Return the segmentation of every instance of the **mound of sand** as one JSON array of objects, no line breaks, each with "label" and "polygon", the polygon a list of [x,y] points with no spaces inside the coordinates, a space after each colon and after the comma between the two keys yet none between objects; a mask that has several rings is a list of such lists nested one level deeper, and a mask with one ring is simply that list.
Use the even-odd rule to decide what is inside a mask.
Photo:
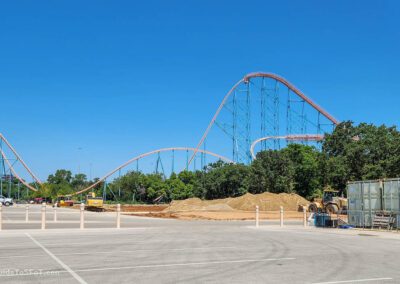
[{"label": "mound of sand", "polygon": [[206,206],[202,208],[202,210],[209,211],[217,211],[224,210],[224,211],[228,210],[232,210],[234,209],[227,204],[221,203],[217,203],[219,204],[211,204]]},{"label": "mound of sand", "polygon": [[191,198],[183,200],[172,201],[168,207],[163,211],[167,212],[188,211],[205,210],[203,211],[214,210],[233,210],[254,211],[256,206],[258,205],[260,211],[275,211],[280,209],[280,206],[283,206],[284,210],[291,211],[298,211],[301,206],[309,205],[309,201],[296,194],[291,194],[283,193],[277,194],[267,192],[259,194],[252,194],[248,193],[242,196],[235,198],[230,198],[211,200],[202,200],[198,198]]}]

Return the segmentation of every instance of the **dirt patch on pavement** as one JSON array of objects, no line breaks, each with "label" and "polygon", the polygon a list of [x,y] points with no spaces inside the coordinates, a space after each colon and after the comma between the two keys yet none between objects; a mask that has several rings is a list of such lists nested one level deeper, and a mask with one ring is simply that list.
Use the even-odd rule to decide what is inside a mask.
[{"label": "dirt patch on pavement", "polygon": [[[123,204],[125,205],[121,205],[121,212],[141,212],[145,213],[152,212],[157,212],[165,210],[165,209],[169,206],[165,204],[159,205],[148,205],[128,204]],[[115,212],[117,207],[116,204],[104,204],[105,211],[110,212]],[[70,207],[66,207],[69,208],[76,209],[80,210],[80,204],[74,204],[74,206]]]},{"label": "dirt patch on pavement", "polygon": [[[166,218],[170,218],[184,220],[255,220],[255,211],[224,210],[211,210],[209,211],[183,211],[175,212],[167,211],[150,213],[138,214],[133,213],[128,215],[144,216],[151,217]],[[263,211],[259,213],[260,220],[279,220],[280,211]],[[287,211],[283,213],[286,220],[299,220],[303,218],[303,213],[296,211]]]},{"label": "dirt patch on pavement", "polygon": [[[255,211],[226,210],[212,210],[208,211],[199,210],[195,211],[183,211],[173,212],[169,211],[140,213],[140,212],[124,214],[127,215],[143,216],[150,217],[165,218],[185,220],[255,220]],[[280,211],[260,211],[259,216],[260,220],[280,220]],[[284,211],[284,220],[303,220],[303,212],[293,211]],[[343,220],[347,221],[347,215],[333,215],[332,217],[335,219],[339,217]],[[311,213],[307,212],[307,219]]]},{"label": "dirt patch on pavement", "polygon": [[[165,210],[168,206],[169,205],[144,205],[128,204],[124,204],[126,205],[121,205],[121,211],[124,212],[157,212]],[[114,204],[108,205],[110,204],[105,204],[104,207],[107,211],[116,211],[116,205]]]}]

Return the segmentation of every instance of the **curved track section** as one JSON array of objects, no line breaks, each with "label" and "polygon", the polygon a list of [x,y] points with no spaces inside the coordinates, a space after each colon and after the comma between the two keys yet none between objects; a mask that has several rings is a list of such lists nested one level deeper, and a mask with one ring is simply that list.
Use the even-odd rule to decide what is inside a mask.
[{"label": "curved track section", "polygon": [[291,135],[287,136],[271,137],[263,137],[256,140],[252,143],[250,151],[252,156],[255,161],[256,159],[256,157],[254,153],[254,149],[255,145],[264,140],[277,139],[286,139],[286,141],[321,141],[324,137],[323,135],[315,134],[308,134],[306,135]]},{"label": "curved track section", "polygon": [[271,73],[264,73],[260,72],[258,73],[253,73],[247,75],[235,84],[225,97],[214,115],[212,119],[195,150],[189,161],[187,166],[189,166],[199,150],[200,147],[204,141],[211,127],[214,123],[217,117],[227,100],[235,89],[242,83],[248,84],[250,78],[261,77],[271,78],[280,82],[288,87],[292,91],[301,98],[318,111],[325,117],[333,123],[333,124],[338,125],[339,121],[337,120],[331,115],[323,109],[302,92],[298,89],[292,84],[282,77]]},{"label": "curved track section", "polygon": [[[79,194],[87,191],[91,189],[103,181],[122,168],[130,164],[135,161],[150,155],[155,154],[161,152],[177,150],[181,150],[196,151],[196,150],[195,148],[182,147],[170,147],[172,148],[168,148],[160,149],[143,154],[132,159],[118,167],[114,170],[95,183],[86,188],[72,194],[67,195],[71,196]],[[236,164],[236,163],[232,161],[217,154],[202,150],[197,150],[198,152],[204,153],[218,158],[232,164]]]},{"label": "curved track section", "polygon": [[38,191],[36,189],[27,183],[17,174],[12,166],[9,161],[2,149],[0,147],[0,151],[3,158],[6,162],[9,167],[9,168],[17,179],[23,184],[30,189],[34,191]]},{"label": "curved track section", "polygon": [[[4,136],[0,133],[0,140],[4,141],[9,148],[24,167],[29,173],[36,181],[40,185],[42,185],[38,178],[37,178],[29,168],[18,154],[10,144]],[[37,191],[37,189],[33,187],[24,181],[16,172],[13,167],[10,163],[3,150],[0,147],[0,151],[1,155],[6,162],[9,168],[16,178],[23,184],[28,188],[34,191]]]},{"label": "curved track section", "polygon": [[[33,178],[41,185],[41,182],[39,180],[33,173],[29,168],[18,154],[6,139],[0,132],[0,140],[3,140],[10,149],[21,163]],[[2,156],[5,157],[3,152],[2,151]],[[11,166],[10,170],[12,168]]]}]

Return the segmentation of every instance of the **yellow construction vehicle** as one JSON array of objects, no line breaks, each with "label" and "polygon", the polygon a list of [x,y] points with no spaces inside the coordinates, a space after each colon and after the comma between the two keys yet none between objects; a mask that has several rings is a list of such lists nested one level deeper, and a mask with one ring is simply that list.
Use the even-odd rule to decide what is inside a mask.
[{"label": "yellow construction vehicle", "polygon": [[339,197],[339,191],[333,190],[329,188],[323,191],[323,197],[321,198],[315,198],[313,202],[310,204],[308,208],[309,212],[315,213],[346,214],[347,210],[347,199],[342,197]]},{"label": "yellow construction vehicle", "polygon": [[58,195],[57,200],[57,207],[69,207],[74,205],[74,202],[70,196]]},{"label": "yellow construction vehicle", "polygon": [[92,192],[87,195],[86,196],[85,209],[89,211],[95,211],[100,212],[104,211],[103,202],[103,198],[101,197],[96,197],[95,193],[93,192]]}]

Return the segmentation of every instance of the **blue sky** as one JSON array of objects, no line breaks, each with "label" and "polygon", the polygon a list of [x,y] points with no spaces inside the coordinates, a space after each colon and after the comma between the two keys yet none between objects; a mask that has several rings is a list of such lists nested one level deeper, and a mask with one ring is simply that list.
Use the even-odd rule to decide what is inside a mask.
[{"label": "blue sky", "polygon": [[[224,96],[232,86],[246,74],[257,71],[271,72],[282,75],[338,119],[399,126],[400,84],[399,54],[400,46],[400,4],[395,1],[129,1],[3,1],[0,4],[0,129],[42,181],[58,168],[66,168],[76,172],[78,168],[78,147],[82,147],[80,167],[88,176],[91,167],[93,176],[102,176],[120,164],[137,155],[159,148],[174,146],[195,146]],[[230,146],[213,145],[216,152]]]}]

